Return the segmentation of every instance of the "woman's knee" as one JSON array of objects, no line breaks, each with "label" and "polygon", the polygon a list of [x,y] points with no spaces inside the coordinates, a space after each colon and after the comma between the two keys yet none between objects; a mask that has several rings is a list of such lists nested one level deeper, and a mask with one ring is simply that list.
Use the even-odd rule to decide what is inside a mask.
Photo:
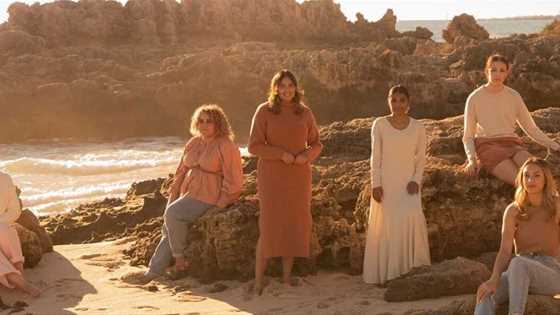
[{"label": "woman's knee", "polygon": [[526,258],[519,256],[515,256],[510,262],[508,269],[508,275],[510,276],[514,275],[527,273],[528,261]]},{"label": "woman's knee", "polygon": [[513,156],[513,160],[518,167],[522,166],[532,155],[527,151],[519,151]]},{"label": "woman's knee", "polygon": [[179,213],[181,210],[177,203],[174,203],[165,209],[164,216],[164,221],[175,220],[177,220]]}]

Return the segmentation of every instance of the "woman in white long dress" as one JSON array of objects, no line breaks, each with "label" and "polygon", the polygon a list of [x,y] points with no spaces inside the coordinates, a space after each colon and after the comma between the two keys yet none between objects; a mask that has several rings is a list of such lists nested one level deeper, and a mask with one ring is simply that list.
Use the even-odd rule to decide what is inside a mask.
[{"label": "woman in white long dress", "polygon": [[414,267],[431,264],[426,223],[422,209],[420,189],[425,162],[426,132],[422,123],[408,116],[410,97],[408,91],[405,87],[399,85],[390,89],[388,99],[391,115],[378,118],[374,121],[372,128],[372,154],[371,158],[372,186],[372,195],[364,259],[363,278],[366,283],[382,284],[407,272]]}]

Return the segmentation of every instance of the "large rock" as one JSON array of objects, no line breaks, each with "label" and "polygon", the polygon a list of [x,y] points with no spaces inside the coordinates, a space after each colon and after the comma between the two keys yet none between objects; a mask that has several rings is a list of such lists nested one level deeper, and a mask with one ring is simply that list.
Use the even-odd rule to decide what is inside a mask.
[{"label": "large rock", "polygon": [[428,28],[417,26],[415,30],[416,31],[406,31],[402,33],[404,36],[408,36],[413,37],[419,39],[423,39],[428,40],[432,38],[433,34]]},{"label": "large rock", "polygon": [[41,259],[43,254],[43,247],[39,238],[34,232],[28,229],[17,223],[15,223],[14,226],[18,234],[21,244],[22,249],[22,253],[25,259],[24,266],[28,268],[31,268],[37,265]]},{"label": "large rock", "polygon": [[[551,297],[536,295],[529,295],[524,315],[560,315],[560,299],[554,299]],[[476,304],[474,295],[472,298],[465,300],[455,301],[439,309],[431,310],[421,310],[408,312],[407,315],[473,315]],[[500,305],[497,310],[496,315],[508,315],[508,309],[507,305]]]},{"label": "large rock", "polygon": [[560,35],[560,19],[555,19],[555,20],[550,23],[551,24],[546,25],[542,32],[543,34],[548,35]]},{"label": "large rock", "polygon": [[45,47],[45,43],[44,39],[38,36],[33,36],[23,31],[19,30],[7,30],[5,31],[0,31],[0,49],[4,52],[9,52],[16,55],[27,53],[38,53]]},{"label": "large rock", "polygon": [[476,291],[479,285],[488,279],[491,274],[490,270],[483,264],[475,261],[466,259],[462,257],[444,261],[435,265],[415,268],[405,275],[389,282],[387,289],[384,295],[384,299],[389,302],[412,301],[421,299],[468,294]]},{"label": "large rock", "polygon": [[560,98],[560,37],[544,35],[520,35],[457,46],[425,39],[428,34],[423,28],[404,36],[395,30],[396,15],[390,10],[378,21],[368,21],[358,14],[356,22],[348,22],[337,5],[332,0],[298,2],[294,0],[185,1],[133,0],[123,5],[114,1],[89,0],[76,2],[66,1],[30,5],[15,2],[10,8],[10,20],[0,28],[0,46],[5,48],[0,56],[0,108],[11,108],[0,116],[0,142],[8,142],[50,138],[118,138],[144,136],[185,135],[185,121],[200,104],[220,103],[228,114],[240,142],[245,142],[256,105],[263,101],[272,75],[282,68],[292,69],[298,76],[306,97],[305,102],[312,108],[320,124],[388,114],[386,96],[390,86],[398,83],[406,85],[413,95],[412,113],[415,117],[439,119],[461,114],[468,94],[486,80],[482,71],[486,57],[493,52],[502,52],[514,61],[513,71],[507,83],[520,92],[531,110],[557,105]]},{"label": "large rock", "polygon": [[42,249],[42,253],[52,252],[53,246],[52,241],[45,229],[41,226],[39,221],[35,215],[30,210],[26,209],[22,211],[20,216],[15,223],[17,223],[26,229],[32,232],[36,235],[38,239]]},{"label": "large rock", "polygon": [[[144,230],[139,225],[162,216],[166,203],[166,198],[160,194],[158,186],[158,190],[135,197],[126,199],[126,201],[118,199],[106,199],[102,201],[79,206],[69,214],[61,214],[50,217],[42,224],[50,235],[55,245],[62,244],[77,244],[87,242],[92,242],[109,239],[113,239],[142,232]],[[163,179],[158,182],[163,184]]]},{"label": "large rock", "polygon": [[124,6],[116,1],[92,0],[79,2],[65,1],[58,1],[51,3],[28,5],[21,3],[14,3],[8,9],[9,14],[8,27],[20,29],[28,33],[46,39],[47,46],[54,47],[73,45],[112,45],[116,44],[171,45],[200,39],[259,40],[291,41],[300,40],[339,42],[377,40],[398,34],[395,28],[396,17],[390,9],[382,19],[376,22],[369,22],[363,19],[356,23],[348,22],[337,3],[331,0],[321,1],[306,1],[301,4],[294,0],[266,1],[241,0],[237,1],[208,0],[204,1],[191,0],[179,2],[171,0],[128,0]]},{"label": "large rock", "polygon": [[447,42],[452,44],[457,43],[465,43],[465,40],[481,41],[489,38],[489,34],[483,27],[478,24],[473,16],[466,14],[462,14],[454,17],[443,31],[443,37]]}]

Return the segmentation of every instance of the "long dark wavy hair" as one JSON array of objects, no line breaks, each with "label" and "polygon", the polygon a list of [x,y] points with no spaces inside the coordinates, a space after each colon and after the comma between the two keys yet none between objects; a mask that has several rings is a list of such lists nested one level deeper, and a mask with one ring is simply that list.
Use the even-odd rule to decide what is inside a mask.
[{"label": "long dark wavy hair", "polygon": [[294,113],[298,115],[302,114],[304,110],[303,97],[303,92],[299,89],[297,79],[295,75],[291,71],[284,69],[274,75],[271,81],[270,88],[268,96],[268,106],[269,110],[278,115],[281,111],[281,102],[280,98],[278,94],[278,87],[281,81],[285,78],[287,78],[291,80],[295,87],[295,94],[292,100],[294,104]]}]

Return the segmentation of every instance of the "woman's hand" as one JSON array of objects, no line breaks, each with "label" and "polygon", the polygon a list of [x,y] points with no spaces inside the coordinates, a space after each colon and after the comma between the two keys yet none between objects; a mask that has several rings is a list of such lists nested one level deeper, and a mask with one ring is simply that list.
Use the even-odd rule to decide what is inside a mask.
[{"label": "woman's hand", "polygon": [[407,186],[407,191],[410,195],[417,194],[419,191],[419,184],[414,181],[410,181]]},{"label": "woman's hand", "polygon": [[303,153],[300,153],[295,157],[294,164],[300,165],[304,164],[308,162],[308,159],[307,154]]},{"label": "woman's hand", "polygon": [[282,161],[287,164],[291,164],[294,163],[295,158],[294,155],[291,154],[287,152],[284,152],[281,158]]},{"label": "woman's hand", "polygon": [[487,297],[495,294],[496,291],[498,286],[498,281],[491,278],[485,282],[480,285],[477,291],[477,299],[476,297],[477,304]]},{"label": "woman's hand", "polygon": [[24,269],[24,263],[22,262],[17,262],[13,263],[14,268],[17,270],[23,275]]},{"label": "woman's hand", "polygon": [[372,196],[375,201],[379,203],[382,201],[383,197],[383,190],[381,186],[379,186],[372,189]]},{"label": "woman's hand", "polygon": [[469,161],[467,164],[464,168],[464,172],[469,176],[474,176],[480,171],[479,164],[477,161],[470,161],[469,159]]}]

